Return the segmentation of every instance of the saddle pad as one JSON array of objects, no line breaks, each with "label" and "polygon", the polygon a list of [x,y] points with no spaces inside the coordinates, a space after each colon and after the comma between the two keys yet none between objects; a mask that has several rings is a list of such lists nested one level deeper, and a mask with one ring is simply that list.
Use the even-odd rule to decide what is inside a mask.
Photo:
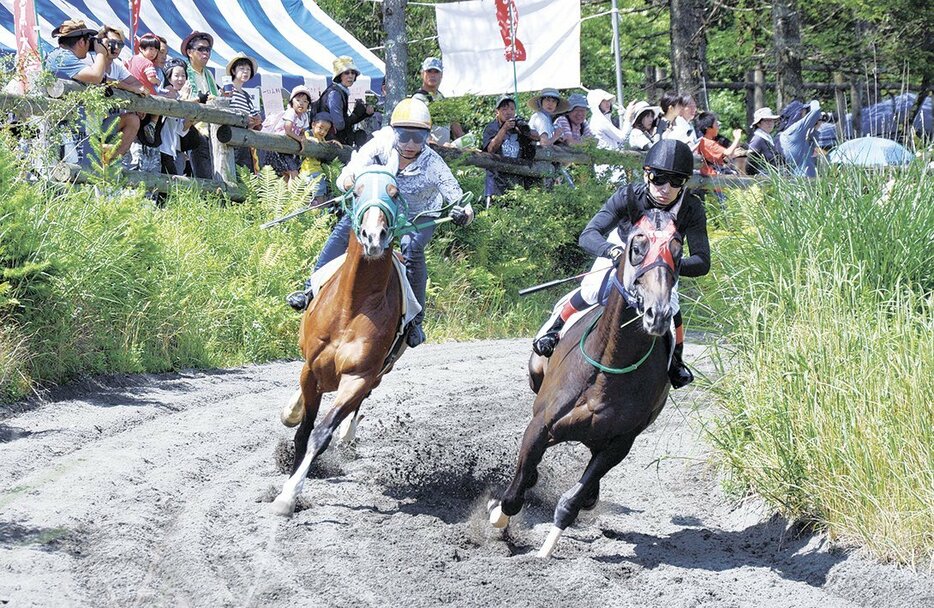
[{"label": "saddle pad", "polygon": [[[407,325],[421,310],[421,306],[418,302],[406,276],[405,266],[399,258],[393,255],[393,262],[399,277],[403,294],[401,327]],[[329,262],[311,275],[311,288],[313,296],[317,296],[321,288],[338,271],[347,255],[343,254]]]}]

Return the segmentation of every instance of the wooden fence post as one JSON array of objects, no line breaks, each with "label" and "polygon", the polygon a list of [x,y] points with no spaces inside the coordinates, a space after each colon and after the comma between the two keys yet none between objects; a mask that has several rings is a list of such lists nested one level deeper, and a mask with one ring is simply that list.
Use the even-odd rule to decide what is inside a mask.
[{"label": "wooden fence post", "polygon": [[856,76],[850,82],[851,111],[852,135],[854,138],[862,136],[861,110],[862,102],[862,88],[860,82],[860,78]]},{"label": "wooden fence post", "polygon": [[834,94],[837,114],[836,127],[837,143],[843,142],[845,137],[844,126],[846,115],[846,109],[845,86],[844,75],[840,72],[833,72]]},{"label": "wooden fence post", "polygon": [[746,121],[742,128],[745,130],[752,124],[754,113],[757,108],[755,96],[755,73],[752,69],[745,73],[745,81],[746,86],[745,91],[746,113]]}]

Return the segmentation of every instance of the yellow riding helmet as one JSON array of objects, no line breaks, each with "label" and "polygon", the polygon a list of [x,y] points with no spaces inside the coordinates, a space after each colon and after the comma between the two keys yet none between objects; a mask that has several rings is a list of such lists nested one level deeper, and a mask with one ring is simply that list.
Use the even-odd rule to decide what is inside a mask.
[{"label": "yellow riding helmet", "polygon": [[431,129],[431,119],[428,107],[425,103],[417,99],[411,98],[405,98],[397,104],[391,115],[390,125],[394,127],[406,127],[427,129]]}]

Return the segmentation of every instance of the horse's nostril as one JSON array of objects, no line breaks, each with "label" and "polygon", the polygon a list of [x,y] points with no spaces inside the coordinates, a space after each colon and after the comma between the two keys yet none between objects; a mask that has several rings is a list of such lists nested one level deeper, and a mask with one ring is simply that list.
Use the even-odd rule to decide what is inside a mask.
[{"label": "horse's nostril", "polygon": [[655,312],[653,308],[650,307],[645,310],[644,314],[646,318],[650,320],[655,316]]}]

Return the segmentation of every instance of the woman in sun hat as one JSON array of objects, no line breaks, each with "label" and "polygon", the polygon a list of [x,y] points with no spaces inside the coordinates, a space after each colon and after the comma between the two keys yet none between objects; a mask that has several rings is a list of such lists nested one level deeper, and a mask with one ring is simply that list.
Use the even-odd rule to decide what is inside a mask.
[{"label": "woman in sun hat", "polygon": [[568,111],[570,104],[553,88],[544,88],[540,94],[529,100],[527,104],[534,112],[528,122],[530,127],[540,135],[539,145],[546,146],[552,145],[558,137],[555,133],[554,121],[555,117]]},{"label": "woman in sun hat", "polygon": [[585,139],[594,138],[586,119],[587,115],[588,105],[586,97],[581,94],[573,94],[568,99],[569,106],[568,111],[555,121],[555,133],[559,134],[558,142],[566,144],[581,144]]},{"label": "woman in sun hat", "polygon": [[632,129],[629,138],[629,148],[633,150],[644,151],[648,150],[653,144],[659,141],[660,137],[657,132],[657,125],[661,112],[661,108],[657,106],[651,106],[645,101],[638,101],[632,108],[631,115],[633,118],[631,124]]},{"label": "woman in sun hat", "polygon": [[332,68],[333,74],[332,83],[322,95],[318,110],[329,112],[332,118],[332,127],[330,139],[335,140],[345,145],[362,145],[363,141],[357,141],[355,137],[354,126],[374,113],[375,107],[368,105],[364,105],[359,99],[355,104],[353,110],[348,113],[349,107],[350,89],[361,73],[350,56],[340,56],[334,60]]},{"label": "woman in sun hat", "polygon": [[[256,74],[258,66],[255,59],[240,51],[227,62],[226,73],[230,76],[233,88],[230,99],[230,110],[243,114],[248,117],[248,129],[261,129],[262,121],[259,111],[254,105],[252,96],[243,89],[244,84]],[[254,153],[252,148],[240,147],[235,151],[235,162],[237,166],[242,166],[254,171]]]},{"label": "woman in sun hat", "polygon": [[771,107],[758,108],[754,113],[753,120],[751,127],[755,131],[749,145],[748,160],[746,171],[749,176],[768,172],[769,168],[774,169],[781,167],[784,159],[777,149],[771,134],[775,127],[780,116],[772,112]]}]

